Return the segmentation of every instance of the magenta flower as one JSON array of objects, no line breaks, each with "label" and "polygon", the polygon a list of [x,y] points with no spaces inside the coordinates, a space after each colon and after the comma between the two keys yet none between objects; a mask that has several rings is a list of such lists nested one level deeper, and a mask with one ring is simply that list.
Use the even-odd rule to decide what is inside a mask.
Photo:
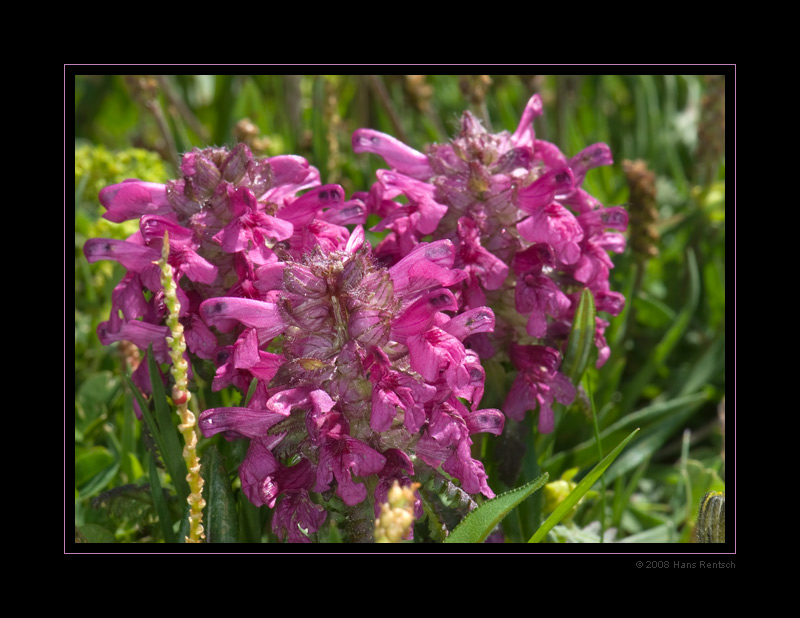
[{"label": "magenta flower", "polygon": [[[453,269],[456,248],[447,240],[417,245],[407,256],[388,269],[376,266],[361,226],[332,252],[318,247],[297,260],[285,254],[284,261],[272,264],[257,283],[264,300],[226,297],[205,300],[199,310],[209,327],[239,334],[229,354],[235,368],[260,379],[249,408],[218,408],[204,411],[198,423],[206,437],[222,432],[229,438],[251,438],[250,450],[240,469],[243,490],[254,504],[276,507],[272,528],[289,541],[309,540],[297,528],[313,534],[324,518],[313,506],[314,494],[335,495],[349,508],[368,500],[377,505],[394,479],[408,486],[419,464],[439,468],[460,481],[465,491],[493,496],[482,464],[471,457],[471,434],[481,432],[501,433],[504,417],[498,410],[478,410],[485,377],[475,354],[464,348],[463,339],[476,333],[490,331],[495,321],[492,311],[484,306],[456,318],[457,300],[449,288],[463,281],[465,272]],[[274,352],[278,369],[264,378],[251,370],[270,362]],[[229,374],[232,365],[228,360],[220,369]],[[368,492],[367,478],[373,478],[373,492]],[[471,402],[469,408],[458,397]]]},{"label": "magenta flower", "polygon": [[[258,340],[237,341],[239,321],[231,316],[226,324],[217,324],[219,331],[231,334],[219,341],[199,315],[199,307],[204,299],[225,296],[249,300],[267,300],[268,293],[263,290],[278,261],[278,252],[298,257],[314,246],[337,246],[349,235],[342,223],[358,221],[366,213],[361,201],[345,202],[343,190],[337,185],[319,186],[319,172],[301,157],[289,156],[255,159],[243,143],[231,149],[209,148],[185,153],[181,166],[182,178],[163,185],[131,180],[101,190],[100,200],[107,210],[103,217],[115,222],[139,218],[140,231],[126,240],[89,239],[83,249],[88,261],[113,260],[123,265],[128,272],[113,293],[111,318],[99,326],[98,333],[103,344],[126,339],[144,349],[152,343],[158,361],[166,363],[163,294],[155,261],[160,258],[163,238],[168,231],[170,248],[169,261],[174,268],[188,353],[216,361],[220,368],[213,385],[216,390],[230,384],[246,389],[252,375],[269,381],[281,364],[276,356],[258,348]],[[146,364],[142,364],[133,377],[146,393],[151,392]],[[264,339],[276,334],[258,329],[257,335]]]},{"label": "magenta flower", "polygon": [[521,422],[526,411],[540,407],[539,430],[543,433],[553,432],[554,422],[552,406],[555,400],[566,405],[573,401],[575,394],[575,388],[565,376],[557,371],[561,359],[557,352],[545,346],[523,346],[512,343],[510,351],[511,360],[519,370],[516,378],[506,399],[505,412],[512,418]]},{"label": "magenta flower", "polygon": [[[542,432],[553,431],[552,401],[570,404],[575,393],[558,369],[581,290],[585,287],[593,292],[597,309],[615,315],[623,308],[624,297],[610,290],[608,279],[612,263],[607,252],[624,250],[624,237],[607,229],[624,231],[628,217],[622,208],[605,208],[580,187],[589,169],[613,163],[609,148],[604,144],[591,145],[569,159],[554,145],[536,138],[532,120],[543,113],[541,101],[537,94],[528,102],[516,132],[489,134],[472,114],[464,112],[459,135],[448,144],[430,146],[424,154],[372,129],[358,129],[353,135],[353,150],[381,155],[392,170],[378,170],[376,182],[368,194],[360,194],[368,210],[383,217],[374,231],[389,231],[376,249],[376,255],[389,265],[407,258],[425,236],[450,240],[456,248],[455,266],[466,274],[452,289],[460,312],[489,305],[498,317],[493,329],[473,333],[464,341],[483,357],[506,354],[519,371],[509,401],[511,418],[520,419],[525,410],[539,410],[539,427]],[[406,340],[416,368],[430,372],[444,362],[456,366],[463,359],[447,338],[433,331]],[[597,318],[598,367],[607,359],[609,351],[603,335],[607,321]],[[463,371],[452,369],[448,375],[448,386],[457,390],[465,379]],[[531,365],[532,358],[546,359],[546,372]]]}]

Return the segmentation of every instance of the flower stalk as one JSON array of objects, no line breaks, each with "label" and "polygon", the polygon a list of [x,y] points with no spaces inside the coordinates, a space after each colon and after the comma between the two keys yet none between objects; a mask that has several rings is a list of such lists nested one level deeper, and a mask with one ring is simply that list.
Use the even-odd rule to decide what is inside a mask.
[{"label": "flower stalk", "polygon": [[189,521],[189,536],[184,539],[188,543],[198,543],[205,539],[204,529],[202,524],[203,510],[206,503],[202,496],[204,481],[200,473],[200,462],[196,449],[197,444],[196,419],[194,415],[188,408],[188,403],[191,397],[188,387],[188,364],[184,356],[186,349],[183,325],[179,322],[180,304],[177,295],[177,289],[172,266],[168,263],[169,251],[168,231],[165,231],[161,258],[158,263],[161,273],[161,282],[164,289],[164,299],[168,312],[167,322],[171,335],[166,338],[172,363],[170,370],[175,382],[172,392],[172,399],[176,406],[181,422],[178,427],[184,439],[183,457],[186,463],[188,472],[186,479],[190,488],[190,494],[187,499],[190,506]]}]

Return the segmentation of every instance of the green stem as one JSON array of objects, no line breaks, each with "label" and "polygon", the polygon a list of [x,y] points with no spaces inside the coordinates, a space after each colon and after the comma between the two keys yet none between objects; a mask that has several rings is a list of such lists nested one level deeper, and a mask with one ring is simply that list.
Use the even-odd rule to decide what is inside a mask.
[{"label": "green stem", "polygon": [[[590,382],[588,370],[584,375],[583,379],[586,392],[589,399],[592,414],[594,433],[598,451],[598,459],[602,461],[603,452],[598,419],[595,406],[593,394]],[[602,494],[601,497],[601,513],[600,517],[601,529],[600,541],[602,544],[605,533],[606,499],[606,483],[604,475],[601,479]]]}]

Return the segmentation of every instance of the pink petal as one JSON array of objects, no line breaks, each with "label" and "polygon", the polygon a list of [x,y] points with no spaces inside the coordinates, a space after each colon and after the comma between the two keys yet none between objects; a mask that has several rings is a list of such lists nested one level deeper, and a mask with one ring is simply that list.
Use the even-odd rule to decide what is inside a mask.
[{"label": "pink petal", "polygon": [[358,129],[352,134],[352,149],[357,153],[369,152],[380,155],[391,167],[414,178],[425,180],[431,177],[433,173],[428,162],[427,156],[417,151],[389,135],[369,129]]},{"label": "pink petal", "polygon": [[153,266],[161,257],[161,251],[148,247],[121,240],[94,238],[85,243],[83,248],[85,256],[90,263],[106,259],[116,261],[123,265],[128,271],[141,272]]},{"label": "pink petal", "polygon": [[246,326],[259,328],[259,337],[262,341],[271,339],[283,332],[287,326],[274,303],[242,298],[225,297],[206,300],[200,306],[200,313],[208,325],[218,327],[224,332],[228,332],[232,327],[231,321],[239,322]]},{"label": "pink petal", "polygon": [[533,120],[543,114],[543,106],[541,98],[539,94],[534,94],[528,102],[522,115],[518,127],[512,137],[512,141],[517,147],[524,146],[532,147],[535,139],[535,133],[533,127]]},{"label": "pink petal", "polygon": [[103,218],[117,223],[127,220],[136,219],[145,214],[166,214],[170,212],[171,208],[166,196],[166,188],[164,184],[151,183],[133,179],[129,179],[121,183],[109,186],[100,191],[99,198],[101,203],[107,208],[107,212],[103,214]]}]

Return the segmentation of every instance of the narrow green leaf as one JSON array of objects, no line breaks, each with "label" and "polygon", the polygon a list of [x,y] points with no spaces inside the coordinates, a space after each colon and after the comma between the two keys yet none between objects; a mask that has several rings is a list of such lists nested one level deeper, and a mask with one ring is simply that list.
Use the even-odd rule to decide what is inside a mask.
[{"label": "narrow green leaf", "polygon": [[127,374],[124,376],[139,406],[146,424],[149,429],[151,434],[156,442],[156,445],[160,453],[164,451],[160,433],[150,410],[148,402],[144,398],[138,388]]},{"label": "narrow green leaf", "polygon": [[222,458],[216,446],[212,444],[205,450],[203,458],[203,476],[206,481],[204,494],[207,502],[205,514],[205,524],[207,543],[229,543],[238,542],[239,530],[235,499]]},{"label": "narrow green leaf", "polygon": [[258,378],[254,377],[251,381],[245,399],[244,405],[245,407],[249,406],[250,401],[255,393],[258,383]]},{"label": "narrow green leaf", "polygon": [[161,438],[162,454],[166,468],[170,475],[178,496],[182,502],[188,498],[190,491],[186,478],[187,474],[186,464],[182,456],[183,451],[178,431],[176,427],[160,374],[152,350],[152,346],[148,346],[147,359],[152,389],[152,395],[155,411],[155,418]]},{"label": "narrow green leaf", "polygon": [[591,488],[610,465],[639,431],[638,427],[600,462],[591,471],[575,488],[569,495],[555,510],[528,542],[535,543],[540,542],[555,525],[559,523],[563,518]]},{"label": "narrow green leaf", "polygon": [[593,295],[588,288],[584,288],[579,304],[576,310],[561,370],[574,384],[578,383],[589,362],[590,355],[594,346],[595,324],[595,307]]},{"label": "narrow green leaf", "polygon": [[159,520],[159,524],[166,543],[175,543],[176,541],[168,506],[161,486],[157,468],[152,454],[149,454],[149,477],[151,493]]},{"label": "narrow green leaf", "polygon": [[237,499],[239,504],[240,518],[240,529],[242,532],[242,541],[252,543],[262,543],[262,527],[260,513],[260,508],[252,504],[242,492],[238,492]]},{"label": "narrow green leaf", "polygon": [[452,532],[444,542],[448,543],[482,543],[497,525],[515,507],[545,484],[550,476],[545,473],[523,486],[500,495],[486,502],[468,514],[464,519]]}]

